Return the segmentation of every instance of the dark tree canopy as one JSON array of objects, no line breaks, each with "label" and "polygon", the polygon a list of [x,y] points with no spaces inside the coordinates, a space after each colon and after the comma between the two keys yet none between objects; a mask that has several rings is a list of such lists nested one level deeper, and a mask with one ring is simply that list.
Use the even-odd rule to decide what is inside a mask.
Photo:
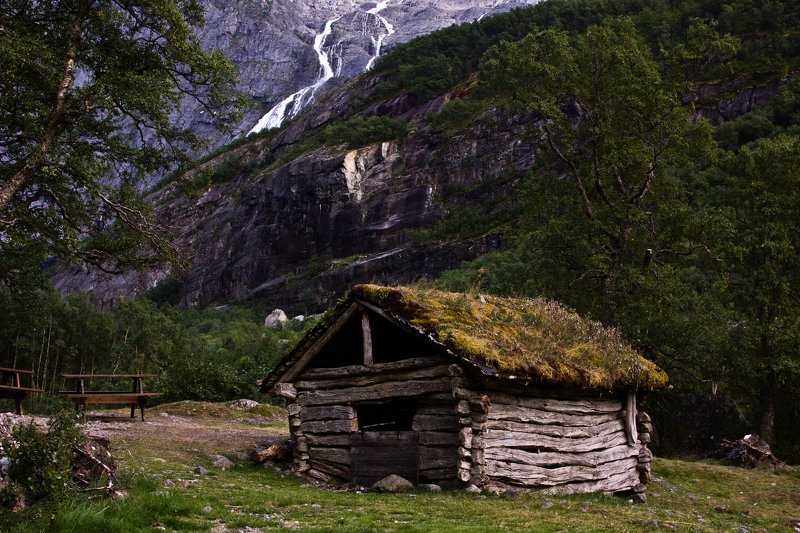
[{"label": "dark tree canopy", "polygon": [[[170,118],[180,101],[187,97],[198,99],[221,124],[234,116],[238,102],[232,90],[235,77],[231,64],[218,52],[204,52],[193,30],[203,23],[203,9],[196,0],[115,1],[109,0],[0,0],[0,237],[5,256],[39,254],[81,259],[110,272],[119,272],[126,266],[150,265],[172,255],[165,233],[150,220],[148,210],[140,195],[144,176],[181,161],[189,150],[201,147],[200,140],[187,130],[175,126]],[[9,274],[0,270],[0,281]]]}]

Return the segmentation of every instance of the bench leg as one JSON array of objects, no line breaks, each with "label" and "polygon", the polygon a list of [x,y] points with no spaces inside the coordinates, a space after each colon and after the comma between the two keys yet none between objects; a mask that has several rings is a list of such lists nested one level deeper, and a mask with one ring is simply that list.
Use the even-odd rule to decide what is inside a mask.
[{"label": "bench leg", "polygon": [[132,405],[131,403],[131,411],[130,418],[134,418],[135,417],[136,405],[134,402]]},{"label": "bench leg", "polygon": [[141,420],[144,421],[145,417],[144,415],[145,407],[145,401],[144,399],[140,399],[139,401],[139,405],[140,409]]},{"label": "bench leg", "polygon": [[23,415],[22,400],[21,398],[16,398],[16,409],[17,415]]}]

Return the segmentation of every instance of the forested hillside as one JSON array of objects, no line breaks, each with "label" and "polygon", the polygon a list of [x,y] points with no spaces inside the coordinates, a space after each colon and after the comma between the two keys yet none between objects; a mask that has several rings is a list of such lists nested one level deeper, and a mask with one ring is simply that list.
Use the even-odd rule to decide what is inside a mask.
[{"label": "forested hillside", "polygon": [[[237,375],[210,378],[207,396],[246,394],[244,383],[270,367],[284,348],[280,333],[261,338],[262,300],[302,302],[310,312],[333,299],[356,274],[401,281],[422,278],[442,288],[522,296],[545,295],[615,327],[670,374],[674,389],[651,398],[662,451],[704,451],[740,431],[760,432],[784,459],[800,461],[800,406],[793,400],[800,391],[800,7],[791,1],[702,1],[552,0],[533,7],[436,32],[386,53],[372,72],[338,89],[286,127],[240,141],[165,180],[151,198],[170,223],[199,216],[183,229],[201,265],[174,274],[175,301],[199,304],[249,298],[251,308],[227,313],[175,310],[168,303],[124,302],[111,311],[97,311],[85,297],[60,298],[45,288],[36,265],[14,265],[14,283],[2,285],[2,313],[7,319],[0,342],[0,364],[13,362],[50,375],[70,367],[155,370],[176,384],[198,360]],[[289,210],[305,209],[285,224],[295,228],[314,216],[313,202],[335,205],[339,218],[312,220],[316,233],[296,234],[278,227]],[[362,260],[359,240],[369,241],[376,256],[403,246],[405,255],[373,272]],[[368,168],[339,192],[332,177],[350,154]],[[283,241],[299,243],[294,255],[259,255],[254,249],[285,253]],[[360,195],[399,198],[395,204],[362,202]],[[399,204],[407,210],[382,226]],[[174,384],[175,398],[190,393]],[[369,174],[369,165],[381,166],[380,174]],[[371,220],[372,208],[387,218]],[[249,233],[245,222],[266,233]]]}]

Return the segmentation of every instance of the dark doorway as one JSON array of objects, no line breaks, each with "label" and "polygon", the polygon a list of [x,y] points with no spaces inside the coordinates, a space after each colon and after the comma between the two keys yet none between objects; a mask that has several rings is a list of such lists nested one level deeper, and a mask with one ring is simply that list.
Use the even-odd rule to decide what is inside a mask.
[{"label": "dark doorway", "polygon": [[355,406],[358,422],[359,432],[351,434],[350,449],[351,465],[353,477],[360,483],[371,484],[392,474],[397,474],[414,483],[418,483],[418,434],[411,429],[416,411],[416,400],[400,398],[376,402],[366,402]]}]

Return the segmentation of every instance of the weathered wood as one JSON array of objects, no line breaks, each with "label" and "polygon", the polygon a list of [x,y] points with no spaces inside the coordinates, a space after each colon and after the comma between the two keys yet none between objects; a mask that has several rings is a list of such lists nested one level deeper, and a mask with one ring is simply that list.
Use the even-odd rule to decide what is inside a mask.
[{"label": "weathered wood", "polygon": [[419,446],[418,453],[419,458],[418,463],[420,469],[425,469],[444,468],[449,466],[454,468],[459,459],[457,447],[433,447]]},{"label": "weathered wood", "polygon": [[365,309],[362,313],[362,318],[361,323],[362,327],[363,349],[363,358],[365,366],[371,366],[373,363],[372,338],[369,316]]},{"label": "weathered wood", "polygon": [[286,409],[289,416],[299,416],[303,409],[301,405],[295,404],[289,404]]},{"label": "weathered wood", "polygon": [[459,430],[461,426],[458,422],[458,418],[454,415],[449,416],[421,415],[418,414],[414,417],[412,427],[414,430],[422,432],[427,431],[446,431],[450,430],[455,432]]},{"label": "weathered wood", "polygon": [[386,363],[378,363],[371,366],[359,365],[352,365],[334,368],[319,368],[307,369],[298,376],[298,380],[318,380],[327,379],[348,378],[357,376],[381,374],[389,372],[418,369],[447,364],[447,360],[442,357],[433,356],[429,357],[417,357]]},{"label": "weathered wood", "polygon": [[351,406],[345,406],[336,405],[332,406],[309,407],[304,409],[300,412],[300,419],[304,421],[325,420],[352,420],[356,418],[355,411]]},{"label": "weathered wood", "polygon": [[456,413],[460,415],[466,416],[470,414],[471,410],[469,402],[465,400],[460,400],[456,406]]},{"label": "weathered wood", "polygon": [[[321,461],[310,460],[309,463],[311,469],[307,475],[313,477],[310,472],[314,470],[321,472],[334,478],[340,480],[347,480],[351,478],[351,469],[345,466]],[[330,483],[335,480],[331,480],[327,483]]]},{"label": "weathered wood", "polygon": [[625,426],[622,420],[618,419],[587,427],[565,426],[530,424],[500,420],[491,420],[486,423],[486,430],[494,430],[507,431],[519,433],[528,433],[536,435],[544,435],[556,437],[571,438],[583,438],[609,434],[625,430]]},{"label": "weathered wood", "polygon": [[[608,494],[630,490],[639,483],[638,478],[630,472],[625,472],[617,474],[611,475],[604,479],[599,480],[559,485],[543,490],[543,494],[560,495],[564,495],[593,492],[603,492]],[[527,486],[536,487],[535,483]]]},{"label": "weathered wood", "polygon": [[454,464],[444,468],[426,469],[419,469],[419,475],[420,481],[428,481],[433,482],[447,480],[455,480],[458,473]]},{"label": "weathered wood", "polygon": [[390,382],[410,381],[420,379],[438,378],[446,376],[447,370],[446,366],[440,365],[432,367],[405,371],[386,372],[379,374],[323,380],[310,380],[298,381],[294,383],[297,390],[301,392],[307,391],[328,390],[341,389],[351,387],[363,387]]},{"label": "weathered wood", "polygon": [[427,446],[452,446],[454,447],[459,445],[459,438],[457,433],[453,431],[445,431],[441,432],[437,431],[425,431],[419,433],[419,444]]},{"label": "weathered wood", "polygon": [[504,420],[536,424],[543,424],[565,426],[590,426],[614,420],[622,420],[623,410],[607,413],[599,413],[579,415],[560,412],[555,412],[521,406],[498,403],[493,403],[489,409],[488,414],[490,420]]},{"label": "weathered wood", "polygon": [[306,433],[304,437],[310,446],[319,446],[348,447],[350,446],[351,434],[349,433],[327,434]]},{"label": "weathered wood", "polygon": [[331,339],[354,315],[360,308],[358,304],[354,303],[347,308],[325,332],[308,348],[298,360],[294,362],[280,378],[280,382],[276,385],[274,391],[282,383],[291,383],[294,379]]},{"label": "weathered wood", "polygon": [[625,444],[604,450],[584,453],[534,452],[510,448],[490,448],[485,451],[486,461],[502,461],[508,463],[519,463],[542,467],[563,466],[581,466],[594,467],[609,462],[631,457],[638,457],[638,450]]},{"label": "weathered wood", "polygon": [[297,391],[294,386],[290,383],[278,383],[273,387],[272,391],[272,395],[285,398],[290,401],[294,401],[297,396]]},{"label": "weathered wood", "polygon": [[365,432],[352,435],[350,453],[353,477],[362,482],[371,483],[391,474],[397,474],[413,482],[417,482],[418,448],[416,441],[417,434],[413,432]]},{"label": "weathered wood", "polygon": [[298,403],[304,406],[339,404],[358,401],[380,399],[394,397],[402,397],[415,396],[432,392],[441,392],[450,389],[449,379],[445,378],[419,380],[408,382],[392,382],[364,387],[354,387],[335,390],[306,392],[298,394]]},{"label": "weathered wood", "polygon": [[581,439],[559,438],[528,433],[494,430],[486,430],[483,438],[487,449],[500,447],[538,449],[566,452],[587,452],[619,446],[627,443],[627,438],[623,429],[614,433]]},{"label": "weathered wood", "polygon": [[311,446],[308,451],[308,455],[312,461],[320,461],[342,465],[350,465],[350,448],[342,448],[320,447]]},{"label": "weathered wood", "polygon": [[471,449],[473,445],[473,434],[471,428],[466,427],[459,430],[458,435],[458,441],[461,447],[463,447],[467,449]]},{"label": "weathered wood", "polygon": [[627,458],[602,464],[596,467],[576,466],[567,466],[556,468],[543,468],[531,465],[516,463],[506,463],[499,461],[486,462],[485,471],[490,477],[511,480],[531,486],[550,486],[571,483],[602,480],[620,474],[631,477],[631,472],[638,477],[635,469],[637,462],[636,458]]},{"label": "weathered wood", "polygon": [[416,413],[418,415],[427,415],[451,417],[455,417],[456,415],[454,399],[448,403],[426,404],[418,405]]},{"label": "weathered wood", "polygon": [[492,409],[498,404],[503,404],[511,406],[519,406],[557,413],[580,415],[593,414],[615,413],[623,410],[623,404],[621,399],[608,399],[574,400],[516,396],[497,391],[489,393],[492,403]]},{"label": "weathered wood", "polygon": [[356,420],[320,420],[314,421],[302,422],[302,427],[305,432],[314,433],[350,433],[358,430],[358,424]]},{"label": "weathered wood", "polygon": [[625,418],[626,431],[629,445],[634,446],[639,439],[639,436],[637,430],[636,415],[637,411],[636,396],[635,392],[629,392],[626,399]]}]

